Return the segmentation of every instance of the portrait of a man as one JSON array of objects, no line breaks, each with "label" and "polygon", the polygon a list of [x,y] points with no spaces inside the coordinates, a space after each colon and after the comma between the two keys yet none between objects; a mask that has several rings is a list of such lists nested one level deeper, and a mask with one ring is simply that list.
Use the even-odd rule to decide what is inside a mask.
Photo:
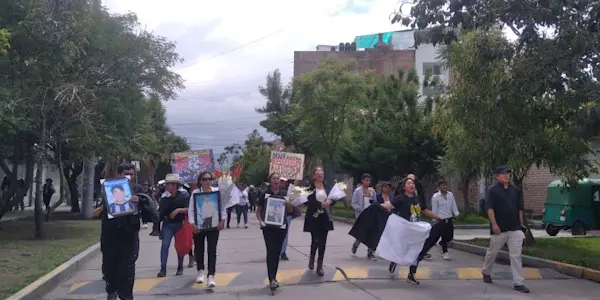
[{"label": "portrait of a man", "polygon": [[116,184],[111,187],[110,192],[112,200],[112,203],[109,202],[108,209],[109,207],[109,213],[112,215],[120,214],[128,212],[135,210],[135,205],[127,199],[125,189],[122,185]]}]

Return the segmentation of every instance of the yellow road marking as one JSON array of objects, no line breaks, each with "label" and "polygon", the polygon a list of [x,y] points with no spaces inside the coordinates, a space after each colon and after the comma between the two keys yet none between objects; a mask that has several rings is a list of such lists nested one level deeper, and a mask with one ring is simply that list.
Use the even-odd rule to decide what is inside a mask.
[{"label": "yellow road marking", "polygon": [[160,278],[156,277],[158,278],[140,278],[135,280],[134,288],[133,291],[136,292],[147,292],[151,291],[154,287],[166,279],[164,278]]},{"label": "yellow road marking", "polygon": [[[242,274],[239,272],[235,272],[233,273],[216,273],[214,279],[215,279],[215,283],[217,287],[225,287],[229,285],[239,274]],[[206,278],[204,283],[194,283],[192,287],[198,289],[204,288],[207,285]]]},{"label": "yellow road marking", "polygon": [[[290,270],[279,270],[277,273],[277,280],[282,284],[295,284],[299,283],[303,275],[306,271],[305,269],[294,269]],[[264,282],[265,284],[269,284],[269,281],[267,277]]]},{"label": "yellow road marking", "polygon": [[[430,271],[428,267],[421,267],[417,269],[417,273],[415,275],[416,279],[421,280],[425,280],[430,279]],[[400,268],[399,273],[399,277],[401,278],[405,278],[407,277],[409,272],[409,268]]]},{"label": "yellow road marking", "polygon": [[70,293],[86,285],[92,281],[80,281],[82,282],[77,282],[71,285],[71,287],[69,293]]},{"label": "yellow road marking", "polygon": [[456,270],[458,277],[458,279],[464,279],[469,280],[474,279],[482,279],[483,277],[482,273],[481,272],[481,268],[457,268]]},{"label": "yellow road marking", "polygon": [[522,276],[526,279],[542,279],[541,273],[540,273],[539,269],[535,268],[523,268],[522,271]]}]

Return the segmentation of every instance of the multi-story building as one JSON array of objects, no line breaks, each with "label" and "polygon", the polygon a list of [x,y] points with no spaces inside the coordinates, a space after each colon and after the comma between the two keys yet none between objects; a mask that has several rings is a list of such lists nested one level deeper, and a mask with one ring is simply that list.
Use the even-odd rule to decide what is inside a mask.
[{"label": "multi-story building", "polygon": [[356,49],[356,46],[348,43],[343,43],[338,46],[319,45],[315,51],[294,51],[294,76],[298,76],[305,73],[312,71],[322,62],[329,58],[333,57],[343,60],[353,60],[357,61],[359,71],[370,70],[370,69],[382,74],[394,74],[399,70],[406,70],[413,68],[415,59],[415,51],[411,49],[403,50],[393,50],[390,46],[383,43],[376,43],[374,47],[367,49]]}]

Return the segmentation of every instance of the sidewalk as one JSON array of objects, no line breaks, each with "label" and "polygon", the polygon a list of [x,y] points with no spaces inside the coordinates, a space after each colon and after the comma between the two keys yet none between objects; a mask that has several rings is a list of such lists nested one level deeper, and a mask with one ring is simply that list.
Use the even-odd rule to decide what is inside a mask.
[{"label": "sidewalk", "polygon": [[[334,232],[330,232],[327,246],[325,275],[322,279],[306,269],[310,244],[310,235],[302,232],[303,218],[293,220],[290,230],[290,242],[287,253],[290,260],[280,262],[278,278],[282,285],[295,285],[344,281],[354,279],[366,280],[371,279],[391,279],[387,270],[388,262],[381,260],[367,260],[364,246],[360,247],[356,256],[349,253],[353,238],[347,234],[351,226],[341,223],[336,223]],[[257,226],[255,217],[251,216],[249,229],[238,228],[226,229],[221,232],[218,247],[216,283],[218,292],[244,291],[265,287],[266,281],[265,249],[262,233]],[[183,276],[173,276],[176,268],[176,256],[172,245],[169,260],[167,278],[157,278],[156,274],[159,270],[160,241],[155,237],[149,237],[149,229],[140,231],[140,255],[137,262],[136,283],[134,290],[137,295],[163,295],[167,294],[190,295],[205,293],[204,285],[195,284],[196,269],[186,268]],[[459,280],[480,279],[481,273],[482,257],[458,251],[451,250],[452,261],[443,261],[438,249],[433,248],[431,252],[433,259],[422,263],[418,276],[421,280]],[[101,279],[101,254],[87,262],[71,279],[64,282],[44,299],[92,299],[104,294],[104,283]],[[551,270],[539,269],[525,269],[526,279],[541,280],[565,279],[570,278]],[[497,265],[494,276],[497,280],[510,279],[510,269],[506,266]],[[405,278],[408,268],[399,268],[397,272],[392,278]]]}]

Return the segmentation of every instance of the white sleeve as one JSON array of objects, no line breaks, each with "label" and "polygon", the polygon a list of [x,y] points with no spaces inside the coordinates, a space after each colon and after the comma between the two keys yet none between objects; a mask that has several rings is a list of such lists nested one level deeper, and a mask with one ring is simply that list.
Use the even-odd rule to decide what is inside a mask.
[{"label": "white sleeve", "polygon": [[195,216],[194,201],[193,192],[192,195],[190,197],[188,205],[188,222],[191,224],[196,225],[195,222]]}]

